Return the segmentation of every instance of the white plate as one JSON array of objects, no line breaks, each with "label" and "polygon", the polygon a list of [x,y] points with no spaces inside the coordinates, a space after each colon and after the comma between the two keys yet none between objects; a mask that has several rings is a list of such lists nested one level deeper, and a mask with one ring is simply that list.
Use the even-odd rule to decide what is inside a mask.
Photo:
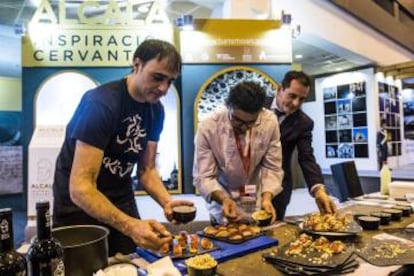
[{"label": "white plate", "polygon": [[316,231],[308,229],[304,229],[303,224],[303,222],[302,222],[298,225],[301,230],[307,233],[312,234],[324,236],[336,236],[340,237],[356,235],[358,233],[362,231],[362,227],[358,228],[358,231],[350,232],[339,232],[321,231]]}]

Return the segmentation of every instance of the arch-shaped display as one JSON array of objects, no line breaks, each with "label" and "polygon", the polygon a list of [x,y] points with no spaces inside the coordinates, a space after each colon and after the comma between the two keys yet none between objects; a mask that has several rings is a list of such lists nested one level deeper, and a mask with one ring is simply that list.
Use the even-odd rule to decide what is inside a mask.
[{"label": "arch-shaped display", "polygon": [[222,70],[213,75],[202,85],[197,94],[194,106],[194,126],[196,130],[199,121],[201,120],[211,112],[223,106],[226,98],[230,89],[240,82],[243,81],[252,81],[257,82],[265,88],[267,96],[274,96],[280,85],[267,74],[255,68],[244,66],[233,66]]}]

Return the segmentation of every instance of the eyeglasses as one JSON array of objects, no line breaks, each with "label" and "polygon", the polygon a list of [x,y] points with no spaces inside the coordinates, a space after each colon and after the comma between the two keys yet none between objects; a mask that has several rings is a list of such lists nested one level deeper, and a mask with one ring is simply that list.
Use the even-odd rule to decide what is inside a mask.
[{"label": "eyeglasses", "polygon": [[255,123],[257,119],[257,116],[256,118],[252,120],[246,121],[238,117],[233,114],[233,110],[231,108],[229,111],[229,119],[232,123],[234,126],[239,127],[239,128],[244,126],[244,127],[248,128],[252,127]]}]

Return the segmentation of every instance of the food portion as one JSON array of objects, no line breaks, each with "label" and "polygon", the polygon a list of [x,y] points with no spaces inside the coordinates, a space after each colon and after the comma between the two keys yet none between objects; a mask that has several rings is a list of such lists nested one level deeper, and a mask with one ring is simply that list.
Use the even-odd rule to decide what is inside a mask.
[{"label": "food portion", "polygon": [[322,215],[319,213],[312,213],[304,218],[303,224],[304,228],[315,231],[324,231],[339,232],[343,232],[348,230],[352,220],[349,216],[345,215],[339,215],[341,214],[334,215],[328,214]]},{"label": "food portion", "polygon": [[186,261],[186,265],[195,268],[200,269],[204,269],[211,268],[215,266],[217,266],[217,261],[209,254],[203,254],[187,259]]},{"label": "food portion", "polygon": [[252,215],[253,220],[260,226],[265,226],[269,225],[272,219],[272,214],[267,212],[268,211],[262,210],[257,210],[259,211],[255,211]]},{"label": "food portion", "polygon": [[315,240],[310,236],[304,233],[302,233],[297,240],[292,242],[285,248],[284,253],[286,256],[307,258],[307,260],[317,264],[322,264],[334,255],[344,252],[347,248],[346,244],[339,240],[330,241],[326,238],[322,236]]},{"label": "food portion", "polygon": [[179,235],[175,235],[171,243],[172,244],[163,244],[162,248],[157,252],[152,252],[159,256],[164,256],[169,255],[174,258],[184,258],[207,252],[213,250],[215,247],[213,242],[209,239],[205,237],[201,238],[196,234],[189,234],[185,231],[180,231]]},{"label": "food portion", "polygon": [[251,225],[233,223],[229,223],[231,224],[225,225],[209,226],[205,227],[202,233],[205,236],[218,239],[236,243],[245,241],[246,240],[259,235],[261,231],[260,227]]}]

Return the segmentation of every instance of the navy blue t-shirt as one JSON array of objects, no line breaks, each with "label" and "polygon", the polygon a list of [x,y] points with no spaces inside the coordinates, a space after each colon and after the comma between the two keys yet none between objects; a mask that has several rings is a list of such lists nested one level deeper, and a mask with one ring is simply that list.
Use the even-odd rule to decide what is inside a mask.
[{"label": "navy blue t-shirt", "polygon": [[[155,104],[137,102],[129,94],[126,87],[126,80],[125,79],[100,86],[85,93],[66,129],[66,134],[64,142],[56,162],[55,178],[53,187],[54,197],[54,219],[60,222],[64,217],[84,212],[71,202],[69,192],[69,178],[72,165],[75,147],[78,140],[103,150],[104,155],[97,182],[97,188],[111,200],[118,208],[125,209],[121,206],[125,203],[131,204],[134,202],[131,175],[134,166],[140,159],[148,141],[159,141],[165,115],[163,105],[159,102]],[[122,210],[131,215],[138,215],[128,210]]]}]

